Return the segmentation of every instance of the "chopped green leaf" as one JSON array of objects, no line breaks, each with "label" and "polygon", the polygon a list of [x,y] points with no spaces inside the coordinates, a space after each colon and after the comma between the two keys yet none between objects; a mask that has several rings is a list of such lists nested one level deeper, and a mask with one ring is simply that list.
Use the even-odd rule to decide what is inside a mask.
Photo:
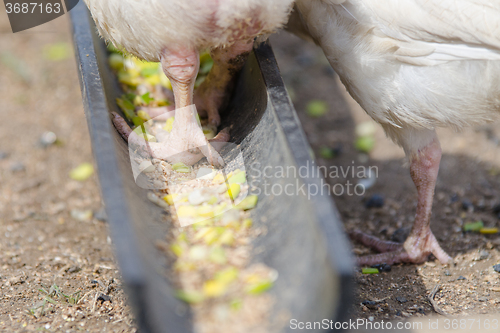
[{"label": "chopped green leaf", "polygon": [[224,265],[227,261],[224,249],[221,247],[217,246],[217,247],[212,248],[209,254],[209,260],[213,262],[214,263]]},{"label": "chopped green leaf", "polygon": [[204,296],[200,292],[194,291],[192,291],[178,290],[175,296],[179,299],[184,301],[187,303],[194,304],[202,302],[204,300]]},{"label": "chopped green leaf", "polygon": [[141,97],[143,101],[147,104],[148,104],[153,101],[154,101],[154,98],[150,97],[150,92],[146,92],[148,93],[143,94]]},{"label": "chopped green leaf", "polygon": [[262,293],[268,290],[273,286],[273,282],[269,280],[264,280],[257,283],[253,284],[246,288],[246,292],[249,294],[253,295],[257,295]]},{"label": "chopped green leaf", "polygon": [[111,68],[117,71],[123,69],[124,65],[124,58],[121,54],[115,53],[114,53],[109,56],[108,61]]},{"label": "chopped green leaf", "polygon": [[250,195],[245,198],[238,204],[235,206],[239,209],[246,210],[253,209],[256,205],[258,201],[258,196],[256,195]]},{"label": "chopped green leaf", "polygon": [[480,230],[480,229],[484,227],[484,225],[483,221],[480,221],[480,220],[473,223],[465,223],[463,227],[463,230],[466,231],[474,231],[476,232]]},{"label": "chopped green leaf", "polygon": [[72,170],[69,174],[70,178],[74,180],[80,181],[84,181],[88,179],[93,174],[94,170],[93,165],[90,163],[82,163],[77,167]]},{"label": "chopped green leaf", "polygon": [[71,49],[70,45],[66,42],[58,42],[60,43],[48,44],[50,45],[45,45],[43,51],[43,55],[45,59],[53,61],[59,61],[67,59],[71,54]]},{"label": "chopped green leaf", "polygon": [[368,153],[374,148],[375,144],[375,140],[373,137],[369,136],[364,136],[366,137],[360,137],[356,139],[355,144],[355,148],[359,151],[364,153]]},{"label": "chopped green leaf", "polygon": [[117,104],[120,108],[128,120],[132,120],[136,115],[135,114],[135,107],[131,101],[125,96],[127,95],[123,95],[121,98],[117,98],[116,101]]},{"label": "chopped green leaf", "polygon": [[377,268],[365,267],[363,268],[362,269],[362,274],[378,274],[379,272],[379,270]]},{"label": "chopped green leaf", "polygon": [[230,184],[237,183],[242,184],[246,182],[246,172],[244,171],[239,171],[231,176],[228,180],[229,185]]},{"label": "chopped green leaf", "polygon": [[180,162],[172,165],[172,169],[177,172],[183,173],[187,173],[191,172],[191,168],[190,167],[185,165],[184,163]]},{"label": "chopped green leaf", "polygon": [[307,104],[306,109],[307,114],[312,117],[320,117],[324,115],[328,110],[328,106],[326,102],[321,100],[312,100]]},{"label": "chopped green leaf", "polygon": [[324,147],[321,147],[319,152],[321,157],[325,159],[330,159],[336,156],[332,149],[328,148],[330,147],[322,146]]}]

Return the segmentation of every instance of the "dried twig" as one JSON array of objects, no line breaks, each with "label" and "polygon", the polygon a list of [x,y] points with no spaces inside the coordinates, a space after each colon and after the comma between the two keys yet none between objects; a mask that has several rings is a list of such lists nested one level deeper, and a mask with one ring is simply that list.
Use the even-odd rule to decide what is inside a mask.
[{"label": "dried twig", "polygon": [[95,309],[99,293],[97,290],[94,298],[93,303],[93,304],[92,308],[91,313],[94,313],[95,311]]},{"label": "dried twig", "polygon": [[433,289],[429,295],[428,298],[435,312],[442,315],[447,316],[448,314],[440,308],[434,298],[437,292],[441,289],[441,285],[439,284],[437,284]]}]

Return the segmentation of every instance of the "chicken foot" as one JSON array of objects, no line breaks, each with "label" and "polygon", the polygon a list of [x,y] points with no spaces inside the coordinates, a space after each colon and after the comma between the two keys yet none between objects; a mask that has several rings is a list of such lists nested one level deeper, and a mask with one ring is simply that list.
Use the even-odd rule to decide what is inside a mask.
[{"label": "chicken foot", "polygon": [[416,187],[418,195],[418,204],[414,224],[409,236],[403,244],[392,242],[383,241],[358,231],[351,232],[349,237],[381,253],[376,255],[363,256],[358,258],[358,266],[371,265],[384,263],[388,264],[401,263],[420,263],[425,262],[432,253],[442,264],[447,263],[452,260],[440,246],[430,228],[430,219],[435,186],[438,173],[441,156],[441,148],[437,136],[432,142],[418,152],[415,156],[411,156],[410,161],[410,168],[411,176]]},{"label": "chicken foot", "polygon": [[209,124],[216,129],[220,124],[220,120],[219,110],[226,101],[225,98],[230,96],[234,86],[234,81],[238,72],[240,71],[253,47],[253,39],[235,41],[231,46],[212,49],[211,55],[214,61],[214,65],[208,74],[204,82],[196,89],[194,99],[201,116],[208,115]]},{"label": "chicken foot", "polygon": [[[197,51],[188,47],[176,47],[164,50],[161,62],[164,71],[172,85],[176,107],[175,116],[171,131],[166,139],[161,142],[149,142],[135,133],[119,115],[113,114],[113,121],[115,126],[124,138],[128,139],[129,144],[136,146],[147,155],[173,163],[181,162],[190,166],[205,156],[212,165],[223,166],[224,162],[219,154],[209,143],[196,119],[196,108],[193,103],[193,93],[195,80],[199,69],[199,56]],[[227,141],[229,137],[228,132],[222,132],[214,141]]]},{"label": "chicken foot", "polygon": [[[187,165],[192,165],[199,161],[204,155],[208,157],[209,163],[211,159],[219,158],[211,161],[213,165],[224,165],[223,160],[209,143],[218,142],[228,142],[230,135],[227,129],[220,131],[213,139],[209,140],[206,146],[197,147],[183,151],[178,148],[182,145],[171,132],[168,139],[163,142],[150,142],[146,140],[130,128],[126,121],[122,117],[116,113],[112,112],[112,119],[115,127],[121,135],[135,151],[144,157],[155,158],[173,163],[181,162]],[[223,145],[216,145],[216,149],[221,149]]]}]

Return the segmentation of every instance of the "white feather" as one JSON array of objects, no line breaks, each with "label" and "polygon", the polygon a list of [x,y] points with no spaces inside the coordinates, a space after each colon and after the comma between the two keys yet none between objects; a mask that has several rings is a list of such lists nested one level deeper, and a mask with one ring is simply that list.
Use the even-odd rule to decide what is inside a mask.
[{"label": "white feather", "polygon": [[479,0],[349,0],[337,5],[320,0],[298,0],[297,5],[305,26],[313,38],[323,49],[330,62],[351,94],[373,119],[382,124],[387,134],[409,152],[415,151],[428,144],[429,132],[438,127],[450,126],[457,128],[492,120],[500,109],[500,0],[483,1]]},{"label": "white feather", "polygon": [[159,61],[162,52],[167,46],[180,45],[189,46],[199,49],[204,49],[228,45],[238,39],[251,38],[259,35],[273,32],[285,23],[291,8],[293,0],[136,0],[84,0],[88,7],[96,23],[100,34],[115,45],[119,45],[135,55],[149,61]]}]

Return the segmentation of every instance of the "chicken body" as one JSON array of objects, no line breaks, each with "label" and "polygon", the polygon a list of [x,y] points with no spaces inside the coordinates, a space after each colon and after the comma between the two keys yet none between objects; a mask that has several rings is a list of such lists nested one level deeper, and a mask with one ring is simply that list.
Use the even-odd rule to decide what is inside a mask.
[{"label": "chicken body", "polygon": [[378,0],[298,0],[296,4],[298,11],[295,22],[290,22],[291,30],[300,35],[309,35],[324,51],[329,61],[352,96],[374,120],[380,123],[389,137],[403,148],[410,162],[410,171],[418,193],[418,203],[414,225],[409,237],[403,245],[384,242],[359,232],[352,232],[352,237],[383,253],[373,256],[359,258],[359,264],[406,262],[418,263],[426,260],[432,252],[442,263],[451,259],[440,247],[430,229],[430,220],[434,189],[439,167],[441,151],[435,128],[440,127],[453,127],[457,129],[493,120],[500,110],[500,0],[462,0]]},{"label": "chicken body", "polygon": [[[268,34],[279,28],[285,23],[291,8],[292,0],[126,0],[84,0],[89,9],[101,35],[107,40],[142,59],[149,61],[161,62],[164,72],[170,80],[173,88],[176,109],[193,110],[189,106],[196,104],[198,111],[201,115],[208,115],[209,123],[216,128],[220,123],[219,109],[223,103],[226,95],[231,91],[234,75],[241,69],[247,56],[252,49],[255,37]],[[192,154],[194,148],[205,146],[201,153],[207,156],[212,164],[221,164],[220,156],[208,144],[192,112],[180,112],[176,115],[170,140],[160,147],[164,155],[175,156],[171,162],[181,161],[191,164],[199,159]],[[215,63],[206,79],[197,90],[196,96],[193,96],[195,79],[199,69],[199,51],[210,49]],[[113,121],[121,133],[133,135],[122,119],[114,117]],[[151,142],[152,146],[159,145]]]}]

